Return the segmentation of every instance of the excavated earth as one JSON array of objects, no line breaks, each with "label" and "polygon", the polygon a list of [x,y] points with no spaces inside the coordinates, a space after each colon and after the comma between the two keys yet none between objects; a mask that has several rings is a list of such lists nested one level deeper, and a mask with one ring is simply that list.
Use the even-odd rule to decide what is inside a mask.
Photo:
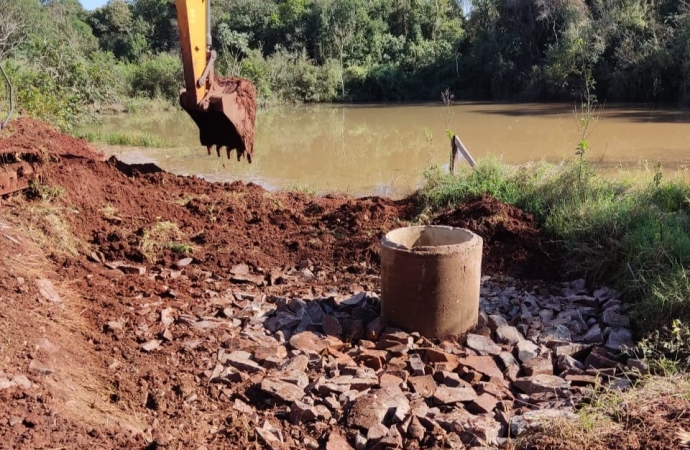
[{"label": "excavated earth", "polygon": [[[418,448],[572,448],[545,435],[534,441],[514,441],[554,422],[576,420],[577,405],[599,386],[626,391],[635,375],[645,371],[644,363],[621,356],[618,348],[632,343],[624,304],[611,288],[588,289],[581,280],[559,281],[557,250],[526,213],[485,196],[439,215],[433,222],[470,228],[485,238],[480,327],[466,336],[431,341],[387,326],[379,315],[379,241],[385,232],[417,220],[415,200],[393,201],[381,198],[313,197],[297,193],[274,193],[252,184],[216,183],[168,174],[152,165],[131,166],[98,154],[87,143],[65,136],[38,122],[20,118],[0,140],[0,148],[40,149],[44,156],[40,181],[24,192],[0,199],[0,430],[0,448],[123,448],[144,449],[286,448],[369,449]],[[611,434],[590,448],[672,448],[674,433],[621,428],[627,437]],[[676,426],[690,428],[688,414],[676,416]]]}]

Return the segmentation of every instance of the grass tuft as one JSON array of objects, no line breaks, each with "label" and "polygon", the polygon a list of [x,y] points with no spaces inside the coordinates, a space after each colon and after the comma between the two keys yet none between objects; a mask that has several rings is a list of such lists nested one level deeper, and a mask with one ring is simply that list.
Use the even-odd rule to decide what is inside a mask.
[{"label": "grass tuft", "polygon": [[168,249],[179,254],[190,254],[194,250],[192,245],[183,241],[184,237],[182,233],[175,222],[165,221],[155,223],[151,228],[144,231],[139,244],[139,250],[146,259],[151,262],[155,262],[158,258],[163,250]]},{"label": "grass tuft", "polygon": [[171,146],[162,139],[154,135],[143,133],[114,132],[108,133],[88,131],[80,132],[75,135],[78,138],[84,139],[90,142],[98,142],[114,146],[142,147],[147,148],[167,148]]},{"label": "grass tuft", "polygon": [[293,183],[287,187],[287,191],[290,192],[301,193],[305,194],[309,196],[317,196],[317,191],[313,184],[309,184]]},{"label": "grass tuft", "polygon": [[573,275],[584,276],[593,284],[605,284],[620,289],[633,305],[632,312],[638,332],[645,334],[679,319],[684,323],[690,323],[690,278],[686,269],[690,266],[690,185],[681,179],[665,180],[659,167],[652,181],[634,178],[621,180],[599,174],[588,160],[556,164],[544,162],[522,166],[509,166],[496,159],[479,161],[476,171],[466,168],[454,177],[441,172],[439,168],[429,169],[425,174],[425,184],[419,194],[428,215],[484,194],[488,194],[531,213],[544,231],[561,243],[566,255],[565,265]]}]

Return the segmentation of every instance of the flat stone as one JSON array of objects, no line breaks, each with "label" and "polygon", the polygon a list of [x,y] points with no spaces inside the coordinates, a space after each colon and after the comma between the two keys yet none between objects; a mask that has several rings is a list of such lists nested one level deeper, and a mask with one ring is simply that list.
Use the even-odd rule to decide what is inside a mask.
[{"label": "flat stone", "polygon": [[634,342],[632,338],[632,334],[631,330],[624,328],[616,330],[611,329],[606,343],[606,347],[613,350],[622,350],[626,348],[630,348],[634,346]]},{"label": "flat stone", "polygon": [[604,342],[604,337],[601,329],[599,324],[595,324],[579,339],[583,342],[587,344],[600,344]]},{"label": "flat stone", "polygon": [[142,266],[138,266],[129,264],[118,264],[116,268],[127,274],[144,275],[146,272],[146,267]]},{"label": "flat stone", "polygon": [[573,344],[569,344],[556,347],[555,350],[556,357],[561,357],[559,356],[563,355],[574,357],[582,354],[588,350],[593,346],[586,344],[571,343]]},{"label": "flat stone", "polygon": [[256,362],[250,359],[252,354],[244,351],[232,351],[225,359],[226,362],[233,367],[237,368],[239,370],[251,373],[257,373],[264,372],[264,368],[262,367]]},{"label": "flat stone", "polygon": [[541,338],[542,342],[563,342],[567,343],[572,341],[572,335],[570,330],[567,326],[560,324],[549,326],[541,330]]},{"label": "flat stone", "polygon": [[458,361],[460,365],[464,366],[474,371],[490,377],[502,378],[503,374],[492,357],[488,356],[469,356],[464,358],[460,358]]},{"label": "flat stone", "polygon": [[601,347],[594,347],[590,353],[587,357],[584,362],[585,369],[593,368],[594,369],[612,369],[618,366],[617,362],[611,358],[611,356],[608,351]]},{"label": "flat stone", "polygon": [[282,450],[287,448],[283,442],[278,437],[275,432],[271,430],[264,427],[255,427],[254,431],[257,434],[270,450]]},{"label": "flat stone", "polygon": [[462,379],[457,373],[448,371],[437,371],[434,375],[434,379],[438,382],[447,386],[452,387],[471,387],[471,385]]},{"label": "flat stone", "polygon": [[343,333],[342,327],[337,319],[334,316],[326,314],[328,315],[324,315],[322,322],[322,326],[325,334],[330,336],[341,337]]},{"label": "flat stone", "polygon": [[45,352],[50,354],[54,354],[59,352],[59,347],[47,339],[45,338],[39,338],[36,343],[36,347]]},{"label": "flat stone", "polygon": [[401,449],[403,444],[402,437],[398,431],[396,427],[390,427],[388,434],[372,447],[371,446],[371,450],[380,450]]},{"label": "flat stone", "polygon": [[426,366],[418,354],[410,355],[408,362],[410,366],[413,375],[420,376],[425,374]]},{"label": "flat stone", "polygon": [[189,265],[193,262],[193,258],[189,257],[185,258],[183,258],[179,260],[175,263],[175,267],[176,266],[179,268],[185,267]]},{"label": "flat stone", "polygon": [[566,375],[565,380],[569,382],[574,386],[591,386],[595,385],[600,384],[599,378],[594,376],[588,375]]},{"label": "flat stone", "polygon": [[174,316],[175,310],[172,308],[166,308],[161,311],[160,316],[160,320],[162,325],[166,327],[170,326],[171,325],[175,322],[175,318]]},{"label": "flat stone", "polygon": [[299,424],[317,421],[320,420],[328,420],[332,417],[330,411],[324,405],[310,405],[298,400],[292,403],[289,414],[290,422],[294,424]]},{"label": "flat stone", "polygon": [[373,341],[377,340],[385,328],[385,322],[383,318],[379,316],[368,324],[365,329],[365,338]]},{"label": "flat stone", "polygon": [[466,346],[470,348],[484,354],[497,355],[502,352],[502,348],[490,339],[484,336],[470,333],[467,336]]},{"label": "flat stone", "polygon": [[297,401],[303,398],[305,394],[304,389],[299,387],[294,384],[289,383],[279,380],[273,380],[269,378],[264,378],[262,381],[260,386],[262,391],[289,403]]},{"label": "flat stone", "polygon": [[437,387],[432,375],[426,375],[424,376],[419,376],[411,377],[407,380],[413,391],[418,394],[424,398],[432,397],[436,391]]},{"label": "flat stone", "polygon": [[584,371],[584,366],[581,362],[570,356],[566,355],[559,355],[557,361],[557,368],[559,372],[575,369]]},{"label": "flat stone", "polygon": [[528,395],[538,393],[549,392],[547,393],[565,391],[570,388],[570,383],[563,379],[557,376],[541,374],[530,377],[517,378],[514,383],[515,387],[516,387]]},{"label": "flat stone", "polygon": [[467,410],[475,414],[483,414],[492,412],[496,406],[500,401],[492,395],[487,393],[483,393],[467,405]]},{"label": "flat stone", "polygon": [[[259,346],[253,351],[253,355],[254,359],[258,361],[265,362],[268,360],[279,362],[287,358],[287,349],[282,345],[267,345],[265,346]],[[308,364],[308,357],[307,362]]]},{"label": "flat stone", "polygon": [[553,310],[549,309],[541,309],[539,313],[539,317],[541,318],[542,322],[547,322],[553,319],[554,314]]},{"label": "flat stone", "polygon": [[16,386],[16,383],[12,380],[4,376],[0,376],[0,390],[8,389]]},{"label": "flat stone", "polygon": [[631,368],[635,369],[642,374],[647,374],[649,371],[649,367],[647,363],[643,360],[631,358],[626,361],[627,366],[631,367]]},{"label": "flat stone", "polygon": [[520,332],[518,331],[516,327],[504,325],[497,328],[495,332],[497,342],[505,344],[514,345],[524,339]]},{"label": "flat stone", "polygon": [[557,426],[557,422],[574,421],[578,420],[578,415],[570,411],[554,409],[541,409],[543,410],[529,411],[520,416],[513,416],[510,421],[510,430],[512,438],[519,436],[530,430],[537,428],[541,428],[545,426]]},{"label": "flat stone", "polygon": [[516,346],[518,359],[523,363],[538,356],[538,349],[537,345],[532,342],[528,340],[524,340],[519,342]]},{"label": "flat stone", "polygon": [[379,378],[379,384],[381,388],[388,387],[401,387],[404,382],[402,378],[396,376],[388,373],[382,373]]},{"label": "flat stone", "polygon": [[553,375],[553,362],[551,358],[551,353],[549,352],[545,354],[529,360],[522,365],[522,370],[526,376],[531,376],[540,374]]},{"label": "flat stone", "polygon": [[141,344],[141,349],[146,352],[150,352],[154,351],[160,347],[161,341],[159,340],[155,340],[155,339],[149,341],[142,345]]},{"label": "flat stone", "polygon": [[51,281],[46,279],[37,279],[35,282],[40,294],[43,298],[49,302],[54,303],[62,303],[62,300],[56,289]]},{"label": "flat stone", "polygon": [[306,305],[305,311],[310,320],[312,324],[321,325],[323,321],[325,314],[322,309],[316,301],[309,301]]},{"label": "flat stone", "polygon": [[31,389],[32,385],[31,381],[24,375],[22,374],[15,374],[12,378],[12,380],[16,385],[22,389],[26,390]]},{"label": "flat stone", "polygon": [[356,307],[363,303],[366,299],[366,292],[360,292],[351,297],[340,302],[340,305],[350,306],[352,307]]},{"label": "flat stone", "polygon": [[425,350],[427,359],[431,363],[452,363],[457,362],[457,356],[448,353],[444,351],[432,348],[430,348]]},{"label": "flat stone", "polygon": [[306,355],[298,355],[292,358],[288,364],[285,368],[285,372],[304,372],[308,369],[309,359]]},{"label": "flat stone", "polygon": [[414,439],[418,440],[422,440],[426,433],[426,429],[422,425],[419,420],[416,416],[412,416],[407,432],[408,436]]},{"label": "flat stone", "polygon": [[498,443],[498,437],[501,427],[499,423],[491,417],[479,415],[475,415],[463,410],[456,410],[452,412],[441,416],[434,417],[444,430],[457,434],[465,446],[486,445],[493,449]]},{"label": "flat stone", "polygon": [[388,435],[389,431],[387,427],[380,423],[372,427],[367,430],[367,440],[372,442],[376,442]]},{"label": "flat stone", "polygon": [[29,371],[33,372],[37,374],[46,376],[54,373],[55,372],[54,368],[50,365],[42,362],[36,359],[32,359],[29,365]]},{"label": "flat stone", "polygon": [[510,352],[504,351],[498,355],[498,358],[502,364],[504,368],[507,368],[513,366],[519,366],[517,361],[514,356]]},{"label": "flat stone", "polygon": [[368,442],[366,436],[364,436],[360,433],[357,433],[354,438],[355,444],[355,449],[358,450],[366,450],[367,444]]},{"label": "flat stone", "polygon": [[453,388],[443,385],[437,387],[436,391],[433,395],[433,399],[436,404],[446,405],[476,400],[477,395],[473,388],[459,387]]},{"label": "flat stone", "polygon": [[628,318],[620,313],[619,307],[615,306],[607,309],[603,311],[602,316],[602,322],[607,325],[611,327],[618,328],[626,328],[630,327],[630,322]]},{"label": "flat stone", "polygon": [[378,350],[364,349],[354,358],[358,361],[363,365],[372,369],[377,370],[382,369],[388,355],[388,352],[382,350]]},{"label": "flat stone", "polygon": [[305,331],[295,335],[290,338],[290,344],[293,348],[304,352],[308,354],[318,355],[329,346],[327,339],[322,338],[310,331]]},{"label": "flat stone", "polygon": [[499,315],[489,315],[488,318],[488,326],[491,330],[495,332],[496,330],[502,326],[508,326],[508,323],[504,317]]},{"label": "flat stone", "polygon": [[359,391],[375,387],[379,385],[379,380],[375,378],[354,377],[349,375],[345,375],[336,377],[326,380],[327,383],[338,385],[346,385],[355,390]]},{"label": "flat stone", "polygon": [[107,322],[105,327],[107,331],[118,331],[123,330],[124,326],[122,322],[118,320],[112,320],[114,321],[109,321]]},{"label": "flat stone", "polygon": [[385,418],[389,423],[402,422],[410,410],[410,405],[402,391],[398,388],[386,387],[361,396],[356,399],[348,415],[347,421],[348,425],[368,429],[378,424],[383,423]]}]

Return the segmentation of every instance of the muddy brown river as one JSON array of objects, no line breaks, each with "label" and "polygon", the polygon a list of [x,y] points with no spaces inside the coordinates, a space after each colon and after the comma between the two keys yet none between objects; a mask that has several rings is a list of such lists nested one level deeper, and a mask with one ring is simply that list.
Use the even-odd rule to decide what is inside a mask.
[{"label": "muddy brown river", "polygon": [[[448,108],[441,104],[344,106],[338,105],[296,106],[260,110],[257,121],[255,159],[252,164],[210,156],[198,144],[196,126],[182,111],[149,115],[137,114],[107,117],[99,128],[103,133],[127,130],[157,135],[174,147],[162,149],[105,147],[107,151],[130,163],[153,162],[173,173],[199,176],[212,181],[251,180],[270,189],[296,189],[320,192],[336,191],[358,196],[375,194],[398,197],[410,192],[420,184],[425,167],[447,164],[449,156],[449,144],[445,129],[451,129],[458,134],[476,160],[497,155],[510,164],[541,160],[556,161],[573,158],[579,137],[571,104],[522,104],[460,103]],[[598,162],[603,170],[651,166],[659,162],[666,168],[684,168],[690,164],[690,112],[656,107],[607,105],[590,137],[591,150],[589,156]]]}]

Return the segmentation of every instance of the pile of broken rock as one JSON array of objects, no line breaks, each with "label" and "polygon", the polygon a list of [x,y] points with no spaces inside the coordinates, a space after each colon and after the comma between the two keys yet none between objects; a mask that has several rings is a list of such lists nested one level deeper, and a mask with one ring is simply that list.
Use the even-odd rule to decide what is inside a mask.
[{"label": "pile of broken rock", "polygon": [[[380,315],[379,297],[373,292],[363,292],[348,298],[337,294],[309,300],[254,294],[234,294],[244,307],[228,315],[233,345],[212,354],[216,367],[208,370],[205,375],[233,404],[233,410],[246,416],[265,445],[271,448],[286,448],[284,432],[266,420],[269,415],[328,434],[322,443],[304,435],[301,444],[308,448],[346,449],[431,448],[442,443],[457,448],[494,447],[548,421],[573,419],[575,405],[595,387],[605,385],[612,389],[628,389],[631,374],[646,370],[642,362],[621,357],[621,346],[633,345],[624,306],[614,290],[604,288],[589,293],[581,280],[553,288],[526,290],[516,288],[511,279],[482,278],[481,312],[477,329],[463,337],[434,340],[386,326]],[[169,323],[184,321],[203,328],[201,320],[164,309],[160,318]]]}]

